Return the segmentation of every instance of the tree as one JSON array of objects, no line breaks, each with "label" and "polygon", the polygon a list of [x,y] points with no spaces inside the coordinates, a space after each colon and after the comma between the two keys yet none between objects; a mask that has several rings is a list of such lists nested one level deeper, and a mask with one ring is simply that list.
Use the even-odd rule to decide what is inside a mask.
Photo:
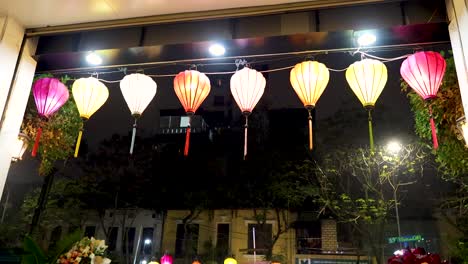
[{"label": "tree", "polygon": [[[428,104],[432,106],[433,114],[437,129],[437,135],[440,143],[437,151],[432,151],[438,166],[439,173],[444,180],[453,183],[457,186],[451,196],[445,198],[440,206],[443,214],[447,215],[448,222],[453,224],[460,232],[464,237],[468,237],[468,149],[464,146],[463,137],[457,127],[457,119],[464,115],[463,106],[453,57],[451,51],[449,51],[449,57],[446,58],[447,66],[444,78],[436,99],[426,102],[419,97],[415,92],[410,90],[407,84],[403,81],[401,82],[402,92],[408,92],[408,98],[414,115],[415,125],[415,131],[423,143],[429,145],[431,137],[431,130],[429,124],[429,119]],[[455,216],[453,222],[450,216]]]},{"label": "tree", "polygon": [[352,225],[356,238],[359,242],[354,246],[360,248],[364,245],[368,247],[372,256],[376,258],[377,263],[384,263],[383,256],[384,231],[388,222],[392,218],[392,210],[399,201],[395,201],[394,194],[399,188],[414,183],[422,172],[426,158],[423,147],[416,145],[408,145],[396,155],[391,155],[383,148],[377,147],[374,152],[364,149],[354,149],[336,150],[319,161],[306,160],[298,165],[295,173],[309,179],[309,184],[302,186],[303,192],[315,197],[314,201],[319,207],[318,214],[335,217],[338,221]]}]

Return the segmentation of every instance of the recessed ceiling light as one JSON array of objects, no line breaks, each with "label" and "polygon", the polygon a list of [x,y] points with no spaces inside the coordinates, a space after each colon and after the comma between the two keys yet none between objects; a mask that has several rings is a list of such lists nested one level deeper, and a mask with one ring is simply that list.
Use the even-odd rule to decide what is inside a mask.
[{"label": "recessed ceiling light", "polygon": [[221,56],[225,54],[225,47],[220,44],[214,44],[209,47],[209,51],[212,55],[217,56]]},{"label": "recessed ceiling light", "polygon": [[357,41],[360,47],[361,46],[368,46],[374,44],[376,41],[376,36],[374,34],[368,33],[366,33],[358,37]]},{"label": "recessed ceiling light", "polygon": [[95,65],[100,65],[102,63],[102,59],[99,55],[94,52],[89,53],[86,57],[86,61],[90,64]]}]

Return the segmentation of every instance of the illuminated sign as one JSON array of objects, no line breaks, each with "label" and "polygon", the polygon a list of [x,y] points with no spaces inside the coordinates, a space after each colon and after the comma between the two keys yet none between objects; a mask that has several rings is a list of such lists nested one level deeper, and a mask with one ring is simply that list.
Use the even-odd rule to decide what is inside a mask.
[{"label": "illuminated sign", "polygon": [[389,237],[388,239],[388,243],[393,243],[408,242],[424,240],[421,235],[417,234],[419,235],[406,236],[396,237]]}]

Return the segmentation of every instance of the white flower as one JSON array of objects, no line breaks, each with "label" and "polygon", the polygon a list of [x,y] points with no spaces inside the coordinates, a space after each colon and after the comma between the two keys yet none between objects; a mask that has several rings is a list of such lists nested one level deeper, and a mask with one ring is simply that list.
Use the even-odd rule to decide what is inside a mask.
[{"label": "white flower", "polygon": [[104,258],[103,264],[110,264],[111,262],[112,261],[108,258]]}]

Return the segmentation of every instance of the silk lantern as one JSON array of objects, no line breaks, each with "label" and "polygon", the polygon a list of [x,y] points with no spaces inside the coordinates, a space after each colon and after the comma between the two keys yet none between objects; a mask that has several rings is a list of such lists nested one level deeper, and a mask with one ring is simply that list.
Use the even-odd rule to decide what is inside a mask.
[{"label": "silk lantern", "polygon": [[190,136],[191,130],[191,121],[192,117],[208,95],[210,91],[211,87],[209,78],[204,74],[200,72],[193,70],[187,70],[179,73],[174,79],[174,89],[176,94],[178,98],[185,110],[189,118],[189,120],[186,132],[186,138],[184,151],[184,155],[187,156],[189,151]]},{"label": "silk lantern", "polygon": [[157,85],[154,80],[150,77],[146,75],[138,73],[127,75],[121,80],[120,85],[121,91],[125,100],[134,119],[130,149],[130,154],[133,154],[137,125],[137,120],[142,114],[149,104],[153,99],[156,94],[157,90]]},{"label": "silk lantern", "polygon": [[230,257],[229,257],[225,259],[223,263],[226,264],[237,264],[237,262],[234,258]]},{"label": "silk lantern", "polygon": [[364,107],[368,112],[368,123],[370,146],[372,152],[374,149],[374,144],[371,112],[374,108],[377,100],[382,92],[388,79],[387,67],[381,61],[370,59],[364,59],[351,64],[346,71],[346,77],[347,81],[355,95],[356,95]]},{"label": "silk lantern", "polygon": [[245,118],[244,135],[244,151],[243,156],[245,161],[247,154],[247,145],[248,123],[248,117],[262,96],[264,92],[266,84],[266,81],[262,73],[250,68],[246,67],[238,71],[231,77],[230,84],[231,92],[236,102]]},{"label": "silk lantern", "polygon": [[[81,78],[77,80],[73,83],[72,89],[73,97],[77,106],[80,116],[84,122],[88,120],[106,101],[109,95],[109,91],[105,85],[97,79],[93,77],[87,78]],[[75,158],[78,157],[78,154],[83,132],[83,127],[79,132],[74,155]]]},{"label": "silk lantern", "polygon": [[173,263],[173,259],[172,256],[167,253],[165,253],[161,258],[161,264],[171,264]]},{"label": "silk lantern", "polygon": [[[38,113],[41,118],[47,120],[65,104],[69,97],[69,92],[67,87],[56,78],[41,78],[36,81],[33,85],[33,94]],[[39,127],[37,133],[35,141],[32,152],[32,157],[36,156],[39,145],[40,138],[42,133],[42,127]]]},{"label": "silk lantern", "polygon": [[[402,64],[400,71],[401,75],[403,78],[413,90],[427,102],[437,97],[437,93],[442,82],[446,67],[446,62],[442,56],[439,53],[430,51],[424,51],[422,52],[418,52],[408,57]],[[428,104],[433,143],[434,150],[438,148],[438,142],[431,104],[429,102]]]},{"label": "silk lantern", "polygon": [[307,61],[296,64],[290,73],[290,81],[293,88],[306,109],[308,110],[309,136],[309,149],[313,150],[312,118],[311,111],[314,109],[317,102],[327,86],[329,79],[329,71],[325,65],[316,61]]}]

